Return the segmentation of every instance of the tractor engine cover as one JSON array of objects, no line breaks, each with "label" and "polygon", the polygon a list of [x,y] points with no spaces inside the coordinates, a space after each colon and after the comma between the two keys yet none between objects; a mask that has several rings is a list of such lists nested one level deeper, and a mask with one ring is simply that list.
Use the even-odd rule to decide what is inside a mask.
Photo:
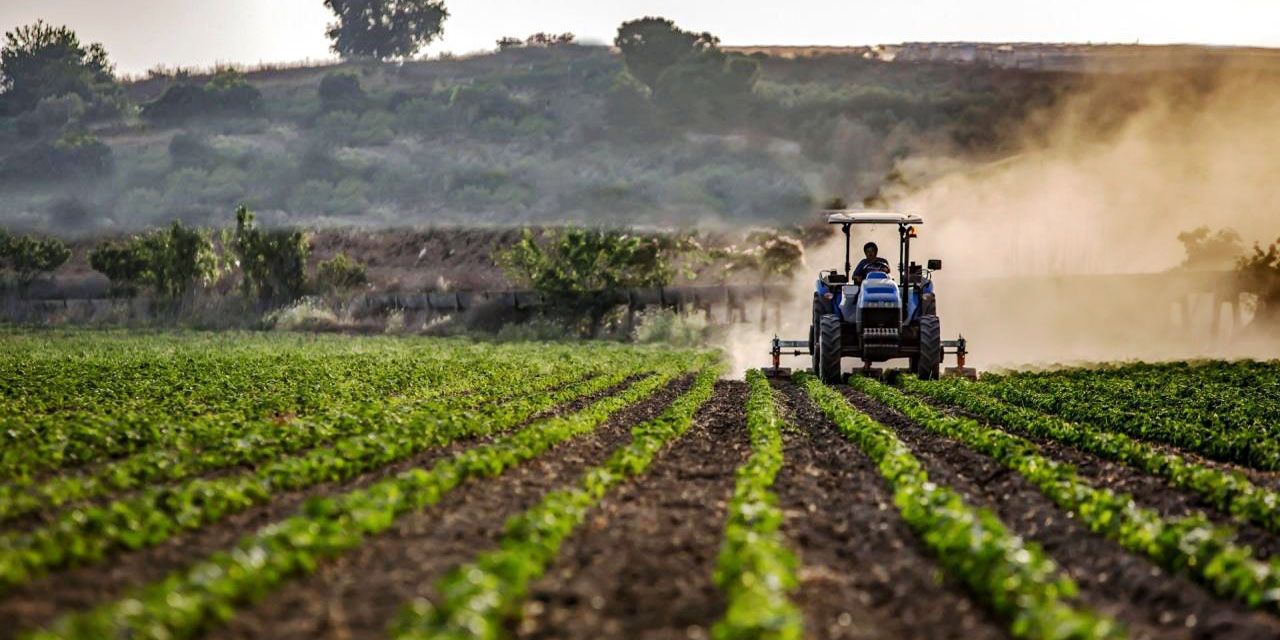
[{"label": "tractor engine cover", "polygon": [[886,275],[882,273],[871,273],[862,283],[858,296],[855,319],[860,337],[864,357],[876,358],[893,355],[898,351],[901,340],[901,322],[900,291],[898,285]]}]

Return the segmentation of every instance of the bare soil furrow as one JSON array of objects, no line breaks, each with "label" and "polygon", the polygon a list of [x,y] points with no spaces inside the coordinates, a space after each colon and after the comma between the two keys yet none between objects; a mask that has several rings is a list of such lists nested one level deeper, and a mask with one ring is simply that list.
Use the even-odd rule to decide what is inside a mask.
[{"label": "bare soil furrow", "polygon": [[662,452],[642,477],[615,490],[587,515],[586,523],[565,542],[561,554],[548,573],[534,584],[516,635],[523,638],[618,638],[641,639],[706,637],[710,626],[724,614],[725,601],[712,579],[735,479],[734,472],[751,454],[745,420],[746,384],[722,381],[717,384],[713,398],[699,411],[689,431],[677,442]]},{"label": "bare soil furrow", "polygon": [[388,626],[403,606],[415,599],[434,597],[434,583],[450,570],[497,544],[508,518],[533,506],[548,492],[573,482],[587,468],[604,460],[613,450],[629,441],[630,427],[656,416],[691,383],[689,377],[667,386],[650,398],[615,415],[593,433],[564,442],[535,459],[510,470],[496,478],[466,483],[448,494],[436,506],[402,517],[388,530],[302,579],[291,582],[259,603],[237,614],[231,622],[209,634],[214,639],[243,638],[299,639],[330,638],[347,640],[386,637]]},{"label": "bare soil furrow", "polygon": [[805,615],[806,633],[809,638],[854,639],[983,639],[1008,637],[1002,623],[969,598],[962,585],[944,578],[938,565],[899,515],[893,503],[892,494],[873,463],[854,444],[845,439],[800,388],[786,381],[775,384],[784,393],[788,431],[784,433],[785,461],[774,487],[787,518],[782,530],[800,559],[801,590],[793,597]]},{"label": "bare soil furrow", "polygon": [[1217,599],[1189,578],[1167,572],[1144,557],[1132,553],[1086,527],[1049,500],[1031,482],[992,459],[951,440],[925,430],[899,414],[847,387],[841,389],[854,405],[893,429],[921,460],[934,480],[952,486],[970,501],[993,509],[1012,530],[1040,545],[1081,586],[1081,598],[1091,607],[1126,624],[1133,639],[1178,638],[1246,640],[1280,637],[1280,620],[1229,601]]}]

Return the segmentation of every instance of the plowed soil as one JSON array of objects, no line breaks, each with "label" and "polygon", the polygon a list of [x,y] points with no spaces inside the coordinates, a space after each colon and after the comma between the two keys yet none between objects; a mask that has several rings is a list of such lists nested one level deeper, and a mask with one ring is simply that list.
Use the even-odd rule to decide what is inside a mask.
[{"label": "plowed soil", "polygon": [[706,638],[710,626],[723,615],[725,603],[712,579],[737,469],[750,455],[744,410],[748,390],[742,382],[719,382],[712,398],[697,414],[689,431],[657,458],[644,476],[609,494],[566,543],[556,563],[533,587],[516,635],[523,638]]}]

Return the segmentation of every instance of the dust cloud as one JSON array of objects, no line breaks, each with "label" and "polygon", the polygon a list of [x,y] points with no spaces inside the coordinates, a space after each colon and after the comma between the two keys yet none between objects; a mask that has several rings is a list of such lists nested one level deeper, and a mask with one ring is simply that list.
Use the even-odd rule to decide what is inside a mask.
[{"label": "dust cloud", "polygon": [[[993,162],[918,155],[901,160],[898,169],[914,187],[887,194],[895,209],[918,213],[926,218],[911,259],[942,258],[945,270],[935,275],[944,339],[962,334],[970,341],[970,364],[985,369],[1138,359],[1153,360],[1210,357],[1280,357],[1280,342],[1248,326],[1252,315],[1247,298],[1234,307],[1214,292],[1231,290],[1228,274],[1188,274],[1176,270],[1186,256],[1177,233],[1202,226],[1236,229],[1247,242],[1269,243],[1280,234],[1280,73],[1224,65],[1214,69],[1138,74],[1095,74],[1087,84],[1058,100],[1055,107],[1028,119],[1017,153]],[[808,296],[817,270],[842,266],[843,241],[836,240],[811,249],[804,272],[792,284],[798,295],[777,330],[785,337],[805,339],[809,322]],[[730,353],[749,348],[753,366],[764,364],[769,331],[754,329],[731,333]],[[896,262],[897,252],[892,233],[878,233],[882,254]],[[791,366],[807,366],[807,360],[793,359]],[[856,255],[864,237],[854,237]]]}]

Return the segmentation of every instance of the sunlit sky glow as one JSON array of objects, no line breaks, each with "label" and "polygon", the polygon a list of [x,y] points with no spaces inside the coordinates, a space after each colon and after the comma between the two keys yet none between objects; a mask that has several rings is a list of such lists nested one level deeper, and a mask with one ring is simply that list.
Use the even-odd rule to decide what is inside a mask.
[{"label": "sunlit sky glow", "polygon": [[[1231,45],[1280,46],[1280,0],[1165,1],[1143,0],[1075,0],[1068,2],[1029,2],[1025,0],[900,0],[896,2],[853,0],[631,0],[610,2],[599,0],[491,0],[447,3],[452,15],[445,27],[445,37],[428,51],[466,53],[493,48],[499,36],[524,36],[536,31],[573,32],[587,42],[610,42],[620,22],[649,14],[672,18],[683,28],[711,31],[730,45],[852,45],[938,40],[1227,44]],[[219,63],[289,62],[332,59],[323,31],[332,14],[317,0],[0,0],[0,27],[7,29],[39,19],[73,27],[85,40],[102,42],[122,73],[137,74],[157,66],[207,66]]]}]

